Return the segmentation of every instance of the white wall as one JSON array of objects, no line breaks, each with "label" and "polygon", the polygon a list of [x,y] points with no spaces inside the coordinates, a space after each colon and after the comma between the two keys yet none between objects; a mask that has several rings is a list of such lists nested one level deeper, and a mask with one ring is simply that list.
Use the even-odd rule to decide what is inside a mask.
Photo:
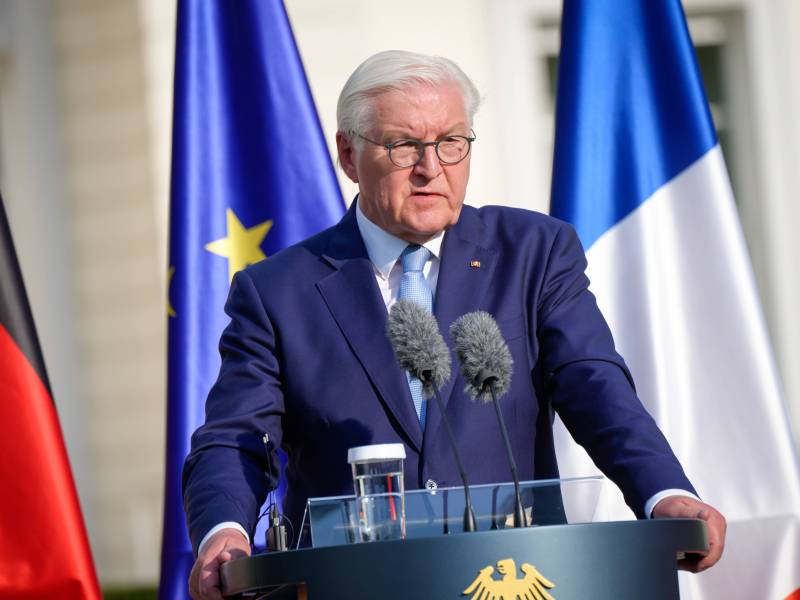
[{"label": "white wall", "polygon": [[[171,96],[171,73],[145,78],[159,68],[145,68],[145,36],[138,5],[135,1],[0,0],[0,129],[2,186],[89,534],[101,583],[153,582],[157,576],[163,482],[166,312],[163,289],[166,190],[164,156],[169,154],[169,134],[154,136],[152,130],[160,126],[159,114],[152,109],[151,90]],[[154,184],[154,173],[163,175],[159,186]]]},{"label": "white wall", "polygon": [[21,0],[0,0],[0,149],[0,184],[12,231],[70,461],[84,511],[90,512],[94,481],[88,456],[87,431],[87,407],[84,400],[82,368],[74,316],[74,280],[75,272],[64,192],[64,165],[61,143],[52,41],[49,26],[49,12],[46,3]]},{"label": "white wall", "polygon": [[[359,63],[375,52],[395,48],[447,56],[456,61],[475,82],[485,99],[473,125],[478,139],[473,147],[472,172],[467,198],[468,203],[478,205],[502,202],[507,196],[507,189],[502,174],[497,123],[497,95],[493,87],[493,69],[490,34],[487,26],[490,2],[480,0],[443,0],[435,2],[416,0],[396,3],[355,0],[287,0],[286,5],[332,155],[335,156],[334,138],[336,130],[335,108],[338,95],[347,78]],[[355,193],[356,187],[338,171],[345,196],[349,203]]]}]

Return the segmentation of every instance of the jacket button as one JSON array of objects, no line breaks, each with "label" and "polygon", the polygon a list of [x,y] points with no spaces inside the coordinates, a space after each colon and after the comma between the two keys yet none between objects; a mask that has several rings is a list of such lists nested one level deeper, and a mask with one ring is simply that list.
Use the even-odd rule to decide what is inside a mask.
[{"label": "jacket button", "polygon": [[436,492],[438,488],[438,484],[435,480],[431,479],[428,479],[425,483],[425,488],[429,490],[431,492]]}]

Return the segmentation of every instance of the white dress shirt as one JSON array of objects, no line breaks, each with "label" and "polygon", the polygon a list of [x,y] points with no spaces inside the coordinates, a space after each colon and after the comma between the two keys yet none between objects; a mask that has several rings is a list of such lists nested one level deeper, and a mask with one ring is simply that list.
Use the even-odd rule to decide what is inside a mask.
[{"label": "white dress shirt", "polygon": [[[400,282],[402,275],[402,263],[399,259],[401,254],[409,243],[388,233],[371,221],[363,214],[360,204],[356,206],[356,218],[359,230],[372,264],[377,283],[388,312],[398,298]],[[423,273],[435,299],[436,289],[438,278],[441,249],[444,232],[440,233],[422,245],[430,251],[431,255],[423,268]]]}]

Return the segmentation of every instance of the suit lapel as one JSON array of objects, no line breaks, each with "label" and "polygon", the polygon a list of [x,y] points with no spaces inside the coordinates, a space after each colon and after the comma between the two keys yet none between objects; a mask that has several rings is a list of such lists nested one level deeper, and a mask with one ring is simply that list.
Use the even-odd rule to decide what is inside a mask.
[{"label": "suit lapel", "polygon": [[323,258],[337,270],[318,282],[317,286],[334,318],[377,391],[388,412],[392,414],[406,434],[410,445],[421,451],[422,447],[422,433],[404,373],[397,364],[393,349],[385,333],[387,318],[387,313],[376,282],[372,264],[369,259],[357,226],[354,210],[355,203],[337,227]]},{"label": "suit lapel", "polygon": [[[449,347],[453,347],[449,329],[451,324],[462,315],[482,308],[486,294],[491,284],[496,265],[497,255],[495,250],[485,246],[485,228],[474,207],[464,206],[457,224],[446,233],[443,243],[434,309],[441,333]],[[441,416],[433,401],[428,406],[428,419],[426,425],[426,439],[430,438],[434,439],[440,436]],[[454,389],[455,382],[458,377],[458,362],[455,353],[451,353],[451,363],[452,375],[448,383],[441,389],[441,396],[446,408]]]}]

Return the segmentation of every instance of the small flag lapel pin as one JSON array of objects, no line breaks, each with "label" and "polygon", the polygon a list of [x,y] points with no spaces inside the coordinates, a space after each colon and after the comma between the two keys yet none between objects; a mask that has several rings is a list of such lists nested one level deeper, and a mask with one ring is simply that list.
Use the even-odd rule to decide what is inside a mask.
[{"label": "small flag lapel pin", "polygon": [[481,267],[481,262],[478,260],[471,260],[469,264],[470,267],[476,269]]}]

